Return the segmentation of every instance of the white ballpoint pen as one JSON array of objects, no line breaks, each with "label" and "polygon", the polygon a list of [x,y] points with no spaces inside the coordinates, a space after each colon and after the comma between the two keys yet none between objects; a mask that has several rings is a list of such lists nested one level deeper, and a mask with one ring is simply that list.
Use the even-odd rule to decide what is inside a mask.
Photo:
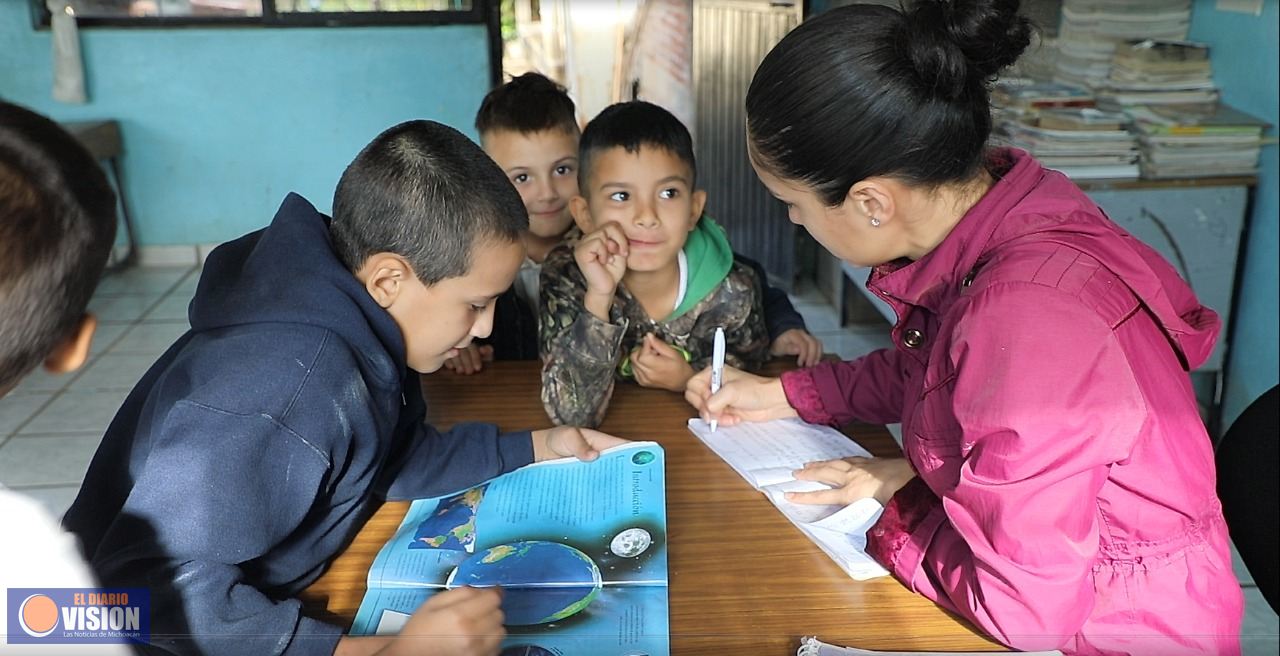
[{"label": "white ballpoint pen", "polygon": [[[725,340],[723,328],[717,327],[714,335],[712,365],[710,386],[711,394],[713,395],[721,389],[725,360]],[[710,422],[710,430],[714,433],[717,428],[718,420],[713,418]]]}]

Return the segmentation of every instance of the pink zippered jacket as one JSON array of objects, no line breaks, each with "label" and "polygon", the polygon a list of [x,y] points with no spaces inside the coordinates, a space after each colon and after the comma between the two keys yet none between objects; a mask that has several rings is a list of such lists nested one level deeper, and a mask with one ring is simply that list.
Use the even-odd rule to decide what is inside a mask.
[{"label": "pink zippered jacket", "polygon": [[1226,527],[1216,495],[1212,445],[1197,410],[1188,372],[1209,357],[1221,325],[1215,312],[1199,304],[1189,287],[1157,253],[1122,230],[1061,173],[1045,169],[1022,150],[998,150],[992,156],[1003,175],[935,250],[919,260],[876,267],[867,286],[897,311],[892,347],[849,362],[828,363],[782,375],[787,398],[805,420],[815,423],[902,423],[904,452],[919,476],[895,495],[868,536],[868,551],[909,588],[963,616],[1004,644],[1023,650],[1057,649],[1076,654],[1238,654],[1243,598],[1231,564]]}]

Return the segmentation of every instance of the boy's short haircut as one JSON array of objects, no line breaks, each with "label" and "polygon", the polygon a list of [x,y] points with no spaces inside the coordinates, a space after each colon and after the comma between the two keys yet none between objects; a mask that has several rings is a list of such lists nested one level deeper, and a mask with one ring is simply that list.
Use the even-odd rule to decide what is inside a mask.
[{"label": "boy's short haircut", "polygon": [[686,126],[667,110],[657,105],[643,101],[629,101],[609,106],[587,124],[579,143],[579,168],[578,175],[579,187],[586,196],[594,155],[599,151],[620,147],[631,153],[637,153],[642,146],[664,149],[688,164],[692,178],[689,183],[696,186],[696,163],[691,136]]},{"label": "boy's short haircut", "polygon": [[531,72],[520,76],[490,91],[485,97],[476,115],[475,126],[480,135],[500,130],[507,130],[525,134],[558,129],[574,135],[579,132],[574,101],[568,96],[566,89],[550,79],[536,72]]},{"label": "boy's short haircut", "polygon": [[117,226],[116,197],[99,165],[85,148],[53,121],[21,107],[0,101],[0,389],[9,386],[42,362],[79,324],[111,252]]},{"label": "boy's short haircut", "polygon": [[433,121],[418,120],[402,123],[383,132],[361,151],[344,172],[336,188],[330,232],[336,252],[350,271],[357,272],[369,256],[386,251],[405,257],[421,282],[430,285],[445,279],[464,276],[469,270],[473,248],[482,241],[517,242],[528,228],[528,216],[522,200],[503,172],[476,144],[455,129]]}]

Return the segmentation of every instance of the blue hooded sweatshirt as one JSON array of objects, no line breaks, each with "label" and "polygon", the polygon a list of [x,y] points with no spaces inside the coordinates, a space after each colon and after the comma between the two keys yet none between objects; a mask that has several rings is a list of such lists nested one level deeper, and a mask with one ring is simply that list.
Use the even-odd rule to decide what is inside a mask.
[{"label": "blue hooded sweatshirt", "polygon": [[111,423],[63,524],[81,538],[87,556],[104,586],[150,588],[153,649],[179,653],[332,654],[342,628],[303,616],[294,596],[313,581],[362,526],[379,498],[404,499],[434,496],[469,486],[532,462],[530,433],[502,434],[491,424],[461,424],[443,433],[426,424],[418,373],[407,369],[404,340],[395,323],[336,256],[329,240],[328,219],[299,195],[288,195],[270,226],[219,247],[210,254],[189,310],[191,328],[145,374]]}]

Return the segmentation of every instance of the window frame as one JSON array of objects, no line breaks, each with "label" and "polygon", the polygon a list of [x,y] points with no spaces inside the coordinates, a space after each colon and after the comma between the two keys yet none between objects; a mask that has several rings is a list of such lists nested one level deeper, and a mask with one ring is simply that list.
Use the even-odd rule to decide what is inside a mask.
[{"label": "window frame", "polygon": [[[256,28],[260,29],[329,27],[430,26],[463,24],[472,25],[479,24],[485,26],[488,45],[490,87],[497,87],[502,81],[503,43],[501,33],[501,17],[500,0],[472,0],[472,9],[404,12],[383,12],[303,13],[287,12],[283,15],[275,11],[275,0],[263,0],[263,15],[254,17],[140,17],[118,18],[77,18],[79,28],[125,28],[141,30],[171,28]],[[27,0],[34,30],[49,31],[51,14],[42,0]]]},{"label": "window frame", "polygon": [[[490,13],[496,13],[496,6],[490,11],[490,0],[472,0],[472,9],[462,10],[356,12],[278,12],[275,7],[276,0],[262,0],[262,12],[261,16],[77,17],[77,25],[82,28],[108,27],[113,28],[240,27],[282,28],[293,27],[349,27],[472,24],[488,23]],[[51,13],[41,0],[27,0],[35,30],[49,30]]]}]

